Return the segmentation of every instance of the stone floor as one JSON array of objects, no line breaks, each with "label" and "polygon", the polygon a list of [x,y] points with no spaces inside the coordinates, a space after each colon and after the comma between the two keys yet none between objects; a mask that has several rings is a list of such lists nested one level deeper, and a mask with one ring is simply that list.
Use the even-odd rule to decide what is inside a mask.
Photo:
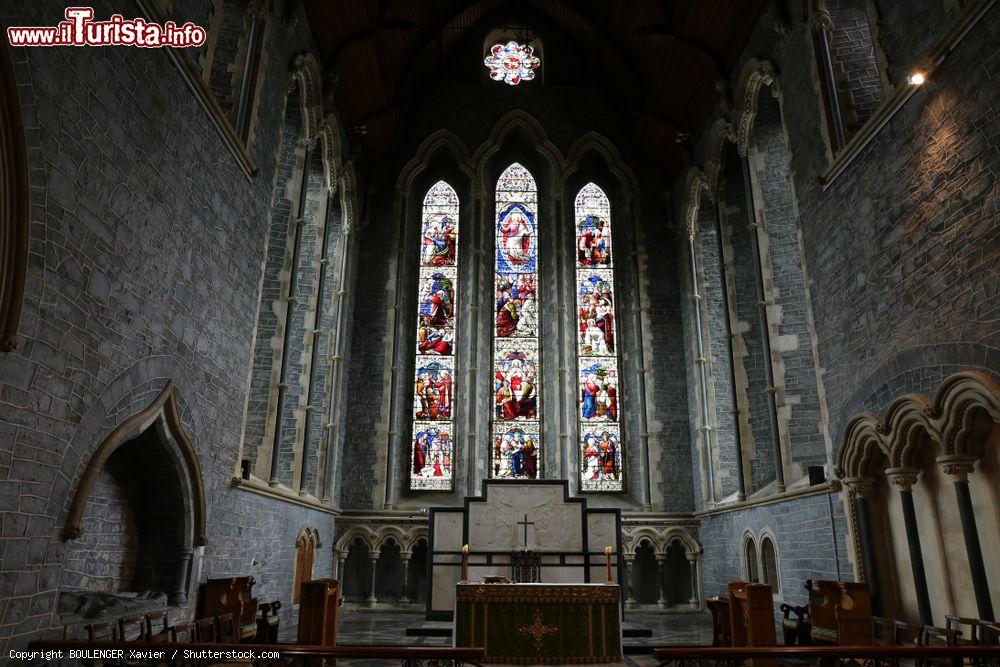
[{"label": "stone floor", "polygon": [[[630,612],[625,617],[626,624],[650,629],[653,636],[640,639],[634,638],[624,638],[625,655],[622,664],[632,666],[645,666],[658,664],[651,653],[653,647],[669,645],[711,645],[711,619],[707,613],[687,613],[665,614]],[[451,638],[436,636],[407,636],[406,629],[423,623],[422,612],[374,612],[346,609],[341,617],[339,631],[339,642],[343,644],[432,646],[451,646]],[[394,665],[399,663],[388,661],[354,660],[338,660],[338,664],[348,665],[352,667],[378,667]]]}]

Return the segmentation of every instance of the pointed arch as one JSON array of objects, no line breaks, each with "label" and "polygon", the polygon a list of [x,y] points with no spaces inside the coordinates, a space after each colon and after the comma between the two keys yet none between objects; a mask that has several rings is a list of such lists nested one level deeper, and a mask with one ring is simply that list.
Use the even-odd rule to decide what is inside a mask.
[{"label": "pointed arch", "polygon": [[342,149],[341,126],[340,121],[330,112],[325,116],[313,135],[307,135],[307,140],[311,142],[318,138],[321,149],[321,156],[324,169],[324,184],[328,193],[332,195],[336,192],[341,179],[342,159]]},{"label": "pointed arch", "polygon": [[[553,173],[553,183],[558,189],[564,181],[563,169],[565,161],[558,147],[549,139],[540,123],[530,114],[518,108],[504,115],[494,126],[488,139],[479,146],[473,155],[473,162],[476,166],[476,173],[485,184],[484,176],[489,159],[501,150],[504,138],[511,132],[518,128],[527,132],[539,153],[548,161]],[[558,196],[559,192],[554,192],[553,196]]]},{"label": "pointed arch", "polygon": [[322,115],[322,78],[319,64],[314,54],[310,52],[295,57],[292,68],[292,86],[298,86],[305,141],[312,143],[319,134]]},{"label": "pointed arch", "polygon": [[432,133],[422,141],[415,154],[400,171],[395,186],[398,193],[408,193],[412,192],[414,181],[426,168],[433,156],[443,150],[451,153],[460,171],[467,175],[470,181],[474,180],[474,173],[471,167],[473,160],[463,140],[451,130],[444,128]]},{"label": "pointed arch", "polygon": [[762,86],[769,86],[773,96],[778,97],[777,75],[773,65],[768,61],[751,58],[747,62],[742,70],[737,88],[733,124],[735,139],[740,155],[745,156],[748,151],[750,135],[756,118],[758,107],[758,95]]},{"label": "pointed arch", "polygon": [[707,183],[707,187],[709,194],[712,198],[716,197],[720,174],[722,173],[725,146],[728,141],[735,141],[732,122],[724,118],[717,118],[711,127],[706,144],[704,167],[704,172]]},{"label": "pointed arch", "polygon": [[178,470],[183,472],[190,496],[190,510],[185,518],[185,531],[187,539],[194,548],[207,544],[206,521],[206,502],[202,475],[197,455],[180,419],[180,415],[173,382],[168,382],[153,401],[145,408],[129,417],[107,435],[92,455],[80,479],[70,505],[62,533],[62,541],[75,540],[84,534],[83,517],[86,506],[95,485],[108,460],[117,449],[152,427],[159,426],[175,447],[164,448],[175,458]]},{"label": "pointed arch", "polygon": [[684,223],[686,233],[689,239],[694,239],[697,234],[697,224],[702,194],[709,193],[708,182],[703,171],[696,167],[690,167],[686,173],[683,189],[682,219]]}]

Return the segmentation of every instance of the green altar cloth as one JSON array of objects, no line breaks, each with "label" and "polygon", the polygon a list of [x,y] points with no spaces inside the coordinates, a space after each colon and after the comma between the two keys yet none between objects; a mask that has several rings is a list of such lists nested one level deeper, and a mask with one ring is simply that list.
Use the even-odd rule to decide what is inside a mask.
[{"label": "green altar cloth", "polygon": [[457,584],[454,638],[455,647],[482,647],[485,651],[485,662],[558,664],[618,662],[621,658],[621,618],[620,591],[617,585],[591,584],[488,584]]}]

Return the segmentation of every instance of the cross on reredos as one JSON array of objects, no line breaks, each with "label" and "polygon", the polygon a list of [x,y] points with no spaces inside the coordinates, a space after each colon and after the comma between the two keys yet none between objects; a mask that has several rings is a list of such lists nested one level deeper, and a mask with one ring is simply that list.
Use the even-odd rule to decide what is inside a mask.
[{"label": "cross on reredos", "polygon": [[527,531],[529,525],[535,525],[535,522],[529,522],[526,513],[524,516],[524,520],[516,524],[524,526],[524,543],[523,548],[527,551]]}]

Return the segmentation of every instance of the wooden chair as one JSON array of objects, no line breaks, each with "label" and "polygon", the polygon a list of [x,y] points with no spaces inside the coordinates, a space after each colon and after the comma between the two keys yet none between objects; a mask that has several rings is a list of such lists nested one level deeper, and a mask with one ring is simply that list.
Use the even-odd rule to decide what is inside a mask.
[{"label": "wooden chair", "polygon": [[197,619],[195,622],[195,640],[199,643],[214,643],[217,641],[216,626],[216,621],[214,616],[209,618]]},{"label": "wooden chair", "polygon": [[[920,646],[958,646],[958,638],[961,632],[953,629],[935,627],[926,625],[921,627],[920,631],[919,642]],[[922,667],[925,665],[952,665],[955,667],[961,667],[962,660],[959,658],[939,660],[924,658],[917,658],[915,662],[916,667]]]},{"label": "wooden chair", "polygon": [[145,619],[145,637],[147,642],[167,642],[169,639],[169,633],[168,612],[164,611],[159,611],[146,614]]},{"label": "wooden chair", "polygon": [[256,638],[257,643],[270,644],[278,643],[278,636],[280,619],[278,613],[283,604],[279,600],[274,602],[261,604],[259,608],[261,614],[257,622],[258,626]]},{"label": "wooden chair", "polygon": [[107,622],[88,624],[86,627],[88,641],[116,641],[118,638],[116,630],[112,624]]},{"label": "wooden chair", "polygon": [[145,627],[144,617],[140,616],[127,616],[117,620],[118,635],[119,641],[143,641],[145,637]]},{"label": "wooden chair", "polygon": [[893,641],[894,623],[893,619],[877,616],[873,616],[872,622],[873,624],[873,638],[875,646],[889,646],[893,645]]},{"label": "wooden chair", "polygon": [[[783,615],[782,622],[781,620],[784,645],[811,645],[811,623],[807,607],[782,603],[779,608]],[[795,618],[791,618],[791,614],[795,614]]]},{"label": "wooden chair", "polygon": [[173,643],[192,643],[195,641],[193,624],[186,622],[172,624],[169,629],[170,641]]},{"label": "wooden chair", "polygon": [[921,638],[921,626],[898,620],[893,620],[892,646],[919,646]]}]

